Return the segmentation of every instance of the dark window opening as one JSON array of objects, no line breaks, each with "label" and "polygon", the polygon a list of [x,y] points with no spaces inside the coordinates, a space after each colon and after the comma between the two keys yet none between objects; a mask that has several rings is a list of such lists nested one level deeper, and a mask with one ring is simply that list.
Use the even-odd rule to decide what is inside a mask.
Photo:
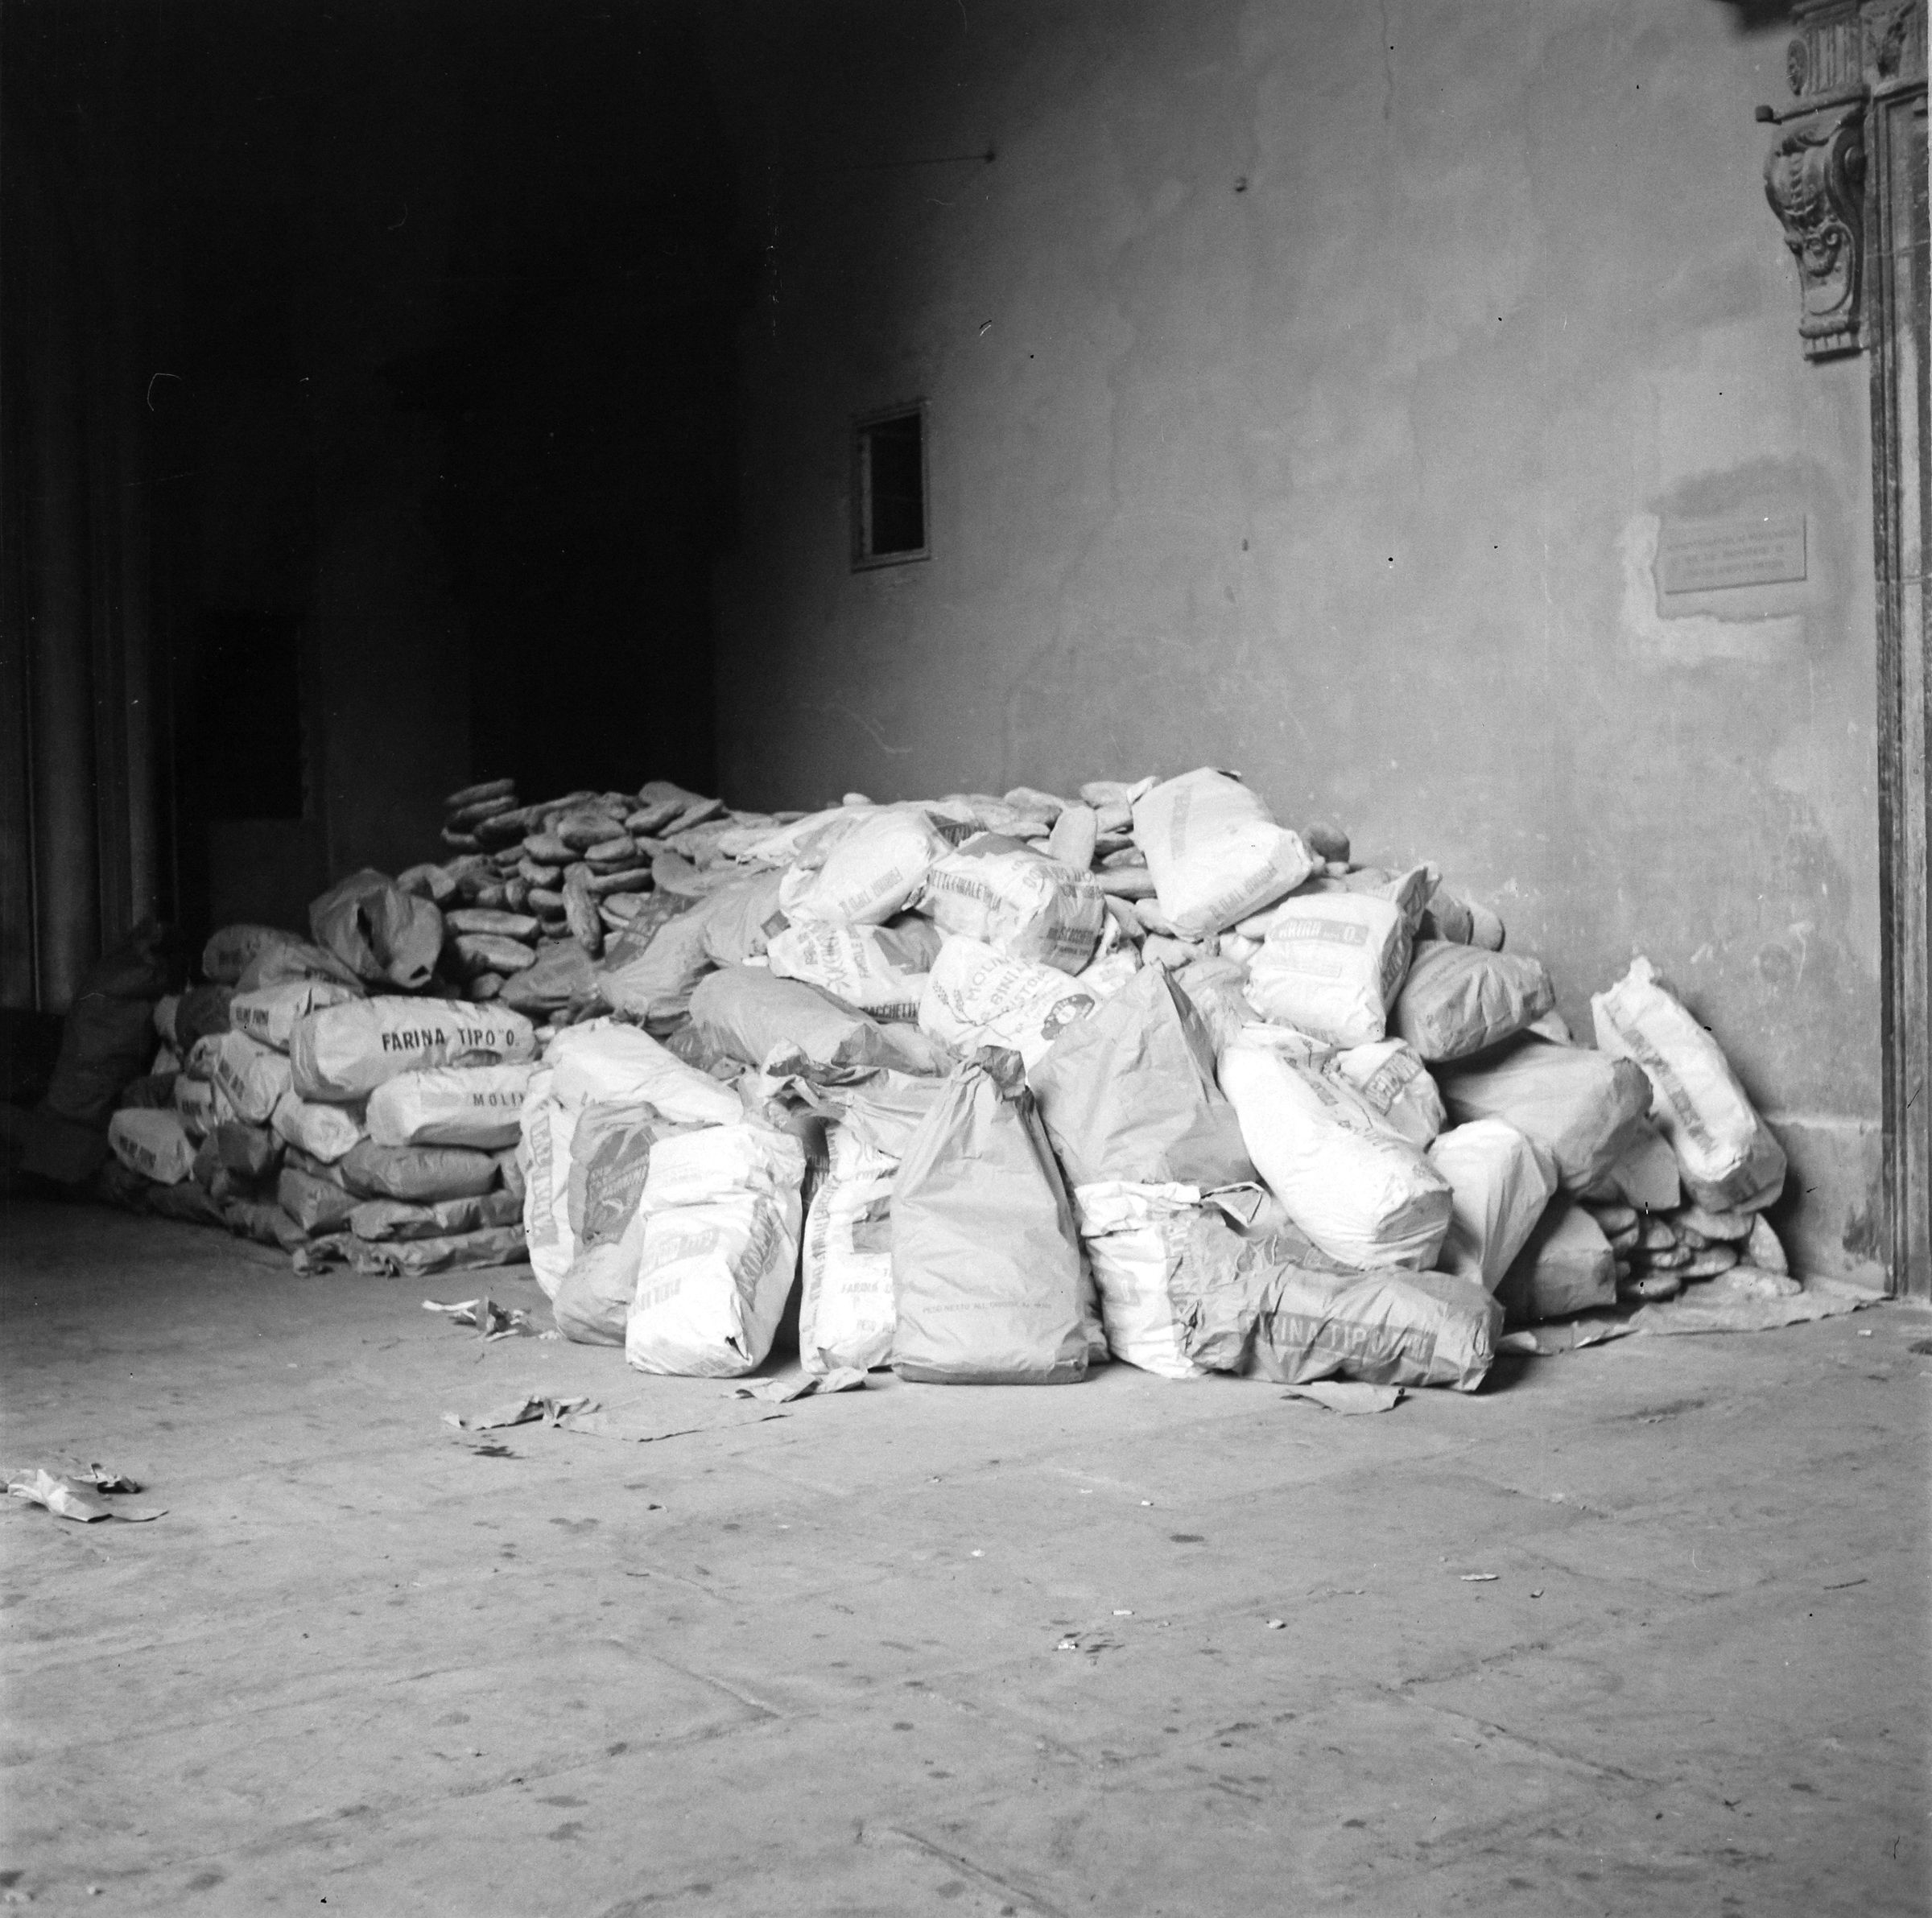
[{"label": "dark window opening", "polygon": [[853,566],[858,568],[929,557],[923,402],[861,419],[855,426],[853,491],[854,509]]}]

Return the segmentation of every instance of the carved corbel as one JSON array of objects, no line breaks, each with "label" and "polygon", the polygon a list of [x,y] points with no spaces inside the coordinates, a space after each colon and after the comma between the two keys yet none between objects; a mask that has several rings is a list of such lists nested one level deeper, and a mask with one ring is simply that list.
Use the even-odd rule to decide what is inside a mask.
[{"label": "carved corbel", "polygon": [[1806,356],[1812,359],[1860,349],[1864,219],[1862,201],[1865,164],[1863,102],[1788,126],[1767,159],[1765,172],[1767,199],[1785,229],[1787,246],[1798,262],[1801,286],[1800,340]]}]

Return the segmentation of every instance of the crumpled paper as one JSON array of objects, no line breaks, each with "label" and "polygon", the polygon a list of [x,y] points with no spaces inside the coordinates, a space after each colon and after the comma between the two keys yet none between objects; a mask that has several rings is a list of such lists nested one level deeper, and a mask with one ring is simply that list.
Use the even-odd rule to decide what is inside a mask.
[{"label": "crumpled paper", "polygon": [[732,1404],[681,1413],[654,1413],[633,1406],[604,1410],[589,1394],[565,1399],[530,1394],[489,1412],[468,1417],[445,1411],[441,1421],[468,1439],[522,1425],[541,1423],[545,1427],[609,1438],[645,1442],[704,1431],[758,1423],[787,1416],[783,1412],[762,1405]]},{"label": "crumpled paper", "polygon": [[1877,1294],[1821,1278],[1805,1281],[1802,1289],[1787,1296],[1766,1296],[1752,1287],[1748,1271],[1744,1281],[1727,1286],[1731,1273],[1690,1285],[1678,1299],[1645,1305],[1628,1316],[1607,1312],[1592,1313],[1508,1334],[1499,1342],[1499,1350],[1551,1356],[1629,1335],[1683,1335],[1768,1330],[1854,1312],[1882,1302]]},{"label": "crumpled paper", "polygon": [[1347,1415],[1371,1414],[1390,1410],[1407,1396],[1404,1386],[1385,1385],[1353,1381],[1319,1380],[1307,1382],[1288,1388],[1282,1395],[1285,1399],[1301,1399],[1312,1401],[1331,1411]]},{"label": "crumpled paper", "polygon": [[113,1518],[128,1522],[148,1522],[165,1515],[167,1508],[124,1505],[110,1502],[102,1493],[138,1491],[141,1488],[124,1474],[97,1465],[69,1475],[56,1475],[39,1466],[10,1472],[6,1486],[8,1495],[45,1508],[57,1516],[85,1524]]},{"label": "crumpled paper", "polygon": [[587,1394],[566,1399],[532,1394],[469,1419],[452,1411],[442,1414],[442,1422],[465,1434],[480,1433],[539,1421],[549,1425],[560,1425],[569,1415],[592,1409],[596,1402]]},{"label": "crumpled paper", "polygon": [[815,1393],[823,1395],[865,1389],[868,1383],[866,1372],[857,1367],[840,1367],[824,1375],[803,1374],[735,1386],[730,1396],[780,1404],[791,1402]]},{"label": "crumpled paper", "polygon": [[477,1327],[484,1342],[530,1334],[533,1329],[528,1311],[502,1305],[485,1296],[479,1298],[449,1304],[427,1299],[423,1301],[423,1310],[446,1315],[453,1324]]}]

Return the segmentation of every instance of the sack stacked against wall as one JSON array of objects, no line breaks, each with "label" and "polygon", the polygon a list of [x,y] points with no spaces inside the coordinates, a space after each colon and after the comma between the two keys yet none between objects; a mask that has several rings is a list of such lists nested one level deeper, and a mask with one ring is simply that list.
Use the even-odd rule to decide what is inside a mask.
[{"label": "sack stacked against wall", "polygon": [[880,804],[857,794],[813,814],[744,813],[667,783],[524,805],[502,780],[451,796],[443,861],[398,877],[357,873],[317,902],[307,940],[261,928],[226,928],[208,944],[207,1000],[175,1008],[180,1072],[159,1111],[181,1130],[130,1117],[118,1152],[159,1189],[258,1201],[270,1181],[308,1252],[395,1270],[398,1242],[465,1261],[500,1247],[513,1185],[520,1241],[567,1336],[619,1346],[640,1368],[730,1375],[762,1363],[795,1282],[806,1367],[886,1366],[917,1380],[1074,1382],[1107,1354],[1177,1379],[1220,1370],[1294,1380],[1331,1374],[1473,1388],[1505,1323],[1669,1296],[1687,1282],[1792,1285],[1763,1210],[1782,1188],[1783,1156],[1711,1037],[1642,962],[1595,1002],[1596,1046],[1572,1041],[1546,969],[1428,864],[1367,865],[1333,827],[1288,828],[1236,776],[1204,767],[1170,780],[1095,781],[1071,798],[1030,788]]}]

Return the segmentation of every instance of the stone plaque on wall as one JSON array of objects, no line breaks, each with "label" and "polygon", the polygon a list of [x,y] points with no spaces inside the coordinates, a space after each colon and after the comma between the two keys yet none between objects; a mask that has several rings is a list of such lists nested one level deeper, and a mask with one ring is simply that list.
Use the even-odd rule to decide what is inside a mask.
[{"label": "stone plaque on wall", "polygon": [[1666,595],[1804,580],[1806,576],[1806,516],[1800,514],[1712,521],[1666,520],[1662,529],[1657,562],[1659,584]]}]

